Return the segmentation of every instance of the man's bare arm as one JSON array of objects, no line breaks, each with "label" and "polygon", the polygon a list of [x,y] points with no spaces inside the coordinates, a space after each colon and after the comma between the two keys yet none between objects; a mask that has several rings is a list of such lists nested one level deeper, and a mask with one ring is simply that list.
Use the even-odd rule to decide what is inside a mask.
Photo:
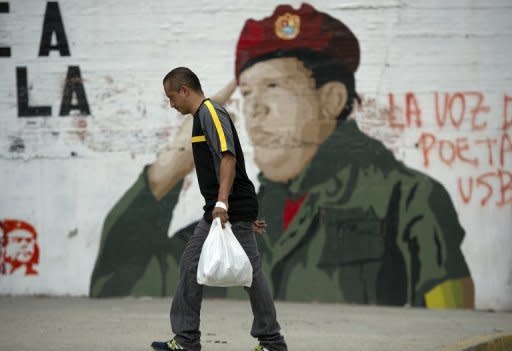
[{"label": "man's bare arm", "polygon": [[[222,202],[229,207],[228,200],[234,180],[236,172],[236,159],[234,155],[229,152],[223,152],[223,156],[221,160],[219,174],[219,186],[218,201]],[[229,220],[228,216],[227,211],[219,207],[215,207],[212,213],[212,218],[220,217],[222,224]]]}]

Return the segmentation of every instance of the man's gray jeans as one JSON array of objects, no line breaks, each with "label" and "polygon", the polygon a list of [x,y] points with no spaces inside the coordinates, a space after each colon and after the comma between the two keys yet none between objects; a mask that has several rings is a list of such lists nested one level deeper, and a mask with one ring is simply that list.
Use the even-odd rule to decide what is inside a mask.
[{"label": "man's gray jeans", "polygon": [[[192,236],[186,246],[180,262],[180,276],[178,285],[172,301],[170,314],[171,326],[177,342],[188,350],[193,351],[201,351],[199,324],[200,326],[200,313],[202,300],[203,286],[198,284],[196,280],[197,267],[202,247],[210,228],[210,224],[202,219],[196,227]],[[283,337],[280,333],[280,327],[277,321],[273,299],[261,268],[261,260],[255,236],[251,222],[234,222],[232,226],[232,231],[250,259],[253,269],[253,280],[250,288],[243,288],[248,292],[254,318],[251,330],[251,335],[259,340],[259,343],[271,351],[286,351],[287,347]]]}]

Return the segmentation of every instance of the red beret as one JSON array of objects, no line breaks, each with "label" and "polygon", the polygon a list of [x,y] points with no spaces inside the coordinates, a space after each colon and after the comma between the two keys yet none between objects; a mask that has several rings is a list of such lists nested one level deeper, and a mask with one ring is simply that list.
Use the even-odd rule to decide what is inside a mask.
[{"label": "red beret", "polygon": [[2,226],[5,232],[6,237],[8,235],[7,234],[17,229],[26,231],[30,233],[34,237],[32,238],[37,238],[37,233],[34,227],[28,223],[20,220],[7,219],[2,222]]},{"label": "red beret", "polygon": [[354,73],[359,65],[360,54],[358,40],[348,27],[338,20],[324,13],[317,11],[310,5],[304,3],[297,11],[288,5],[279,5],[271,16],[258,21],[251,19],[247,20],[242,31],[237,44],[236,55],[235,74],[238,81],[241,71],[248,62],[262,56],[279,50],[300,49],[308,49],[325,54],[337,60],[345,66],[350,72]]}]

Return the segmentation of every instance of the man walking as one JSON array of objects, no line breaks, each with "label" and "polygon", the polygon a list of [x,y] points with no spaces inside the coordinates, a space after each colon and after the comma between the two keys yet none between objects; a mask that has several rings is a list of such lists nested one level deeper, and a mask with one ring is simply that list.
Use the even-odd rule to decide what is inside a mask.
[{"label": "man walking", "polygon": [[215,102],[205,97],[198,78],[189,68],[179,67],[168,73],[163,80],[164,89],[172,107],[184,115],[193,114],[192,140],[192,149],[200,190],[205,200],[204,213],[186,246],[180,262],[180,277],[173,299],[170,315],[172,330],[175,335],[169,342],[153,342],[151,346],[156,350],[182,350],[197,351],[201,350],[199,326],[203,287],[196,282],[196,274],[200,253],[213,219],[219,217],[223,225],[230,220],[233,232],[247,254],[253,267],[253,285],[247,289],[254,318],[251,335],[259,340],[259,344],[254,350],[280,351],[288,349],[281,334],[270,290],[264,277],[253,227],[258,211],[258,204],[254,187],[246,174],[244,158],[236,130],[226,110]]}]

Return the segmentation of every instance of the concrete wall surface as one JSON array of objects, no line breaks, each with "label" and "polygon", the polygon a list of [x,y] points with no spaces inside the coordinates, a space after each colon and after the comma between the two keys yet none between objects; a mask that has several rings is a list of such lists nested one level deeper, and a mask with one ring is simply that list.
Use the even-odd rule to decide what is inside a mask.
[{"label": "concrete wall surface", "polygon": [[[173,67],[188,66],[200,77],[206,96],[220,96],[236,125],[244,149],[247,171],[259,195],[261,216],[270,226],[260,245],[265,257],[276,257],[278,239],[297,233],[302,239],[277,262],[264,267],[277,297],[289,301],[321,301],[433,307],[474,307],[478,309],[512,310],[512,70],[512,8],[509,1],[427,1],[389,0],[319,1],[304,5],[299,2],[247,1],[58,1],[17,0],[0,2],[0,218],[2,239],[0,294],[73,296],[172,295],[181,245],[174,235],[201,218],[203,205],[194,170],[179,181],[159,203],[151,195],[144,166],[159,164],[168,171],[184,166],[173,158],[181,151],[180,136],[188,118],[171,109],[162,88],[162,78]],[[305,123],[306,117],[319,118],[346,106],[331,96],[343,97],[348,83],[333,84],[330,97],[308,80],[303,90],[293,79],[306,67],[293,56],[281,61],[260,61],[242,70],[235,88],[235,63],[259,57],[254,50],[271,46],[274,53],[285,48],[299,48],[334,57],[353,78],[360,98],[346,122],[323,134]],[[339,23],[350,29],[350,44],[334,52],[334,39],[349,37]],[[257,21],[258,34],[241,31],[251,17]],[[290,172],[291,154],[302,162],[295,173]],[[270,114],[267,120],[255,113],[257,107]],[[258,80],[267,74],[276,82],[262,83]],[[240,36],[254,44],[243,49]],[[239,297],[237,292],[225,291],[220,296]],[[156,254],[169,241],[170,252]],[[306,145],[314,145],[313,157],[309,158]],[[256,134],[271,125],[262,138]],[[265,66],[281,62],[284,66]]]}]

